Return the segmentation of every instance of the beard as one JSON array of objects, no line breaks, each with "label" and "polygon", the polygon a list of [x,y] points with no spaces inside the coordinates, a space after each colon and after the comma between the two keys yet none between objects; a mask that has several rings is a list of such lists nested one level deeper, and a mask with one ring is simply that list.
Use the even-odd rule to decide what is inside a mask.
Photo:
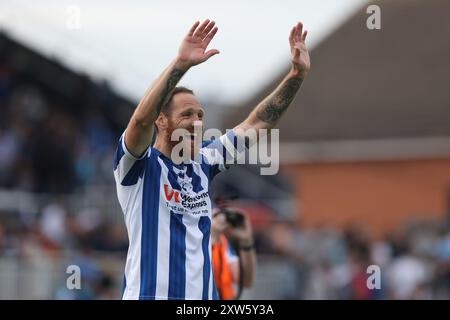
[{"label": "beard", "polygon": [[[165,138],[167,145],[169,145],[172,151],[177,145],[182,144],[182,147],[179,155],[187,160],[191,160],[196,157],[199,151],[201,144],[201,137],[191,136],[193,135],[188,136],[184,135],[177,140],[172,141],[172,137],[174,133],[177,129],[184,129],[190,133],[194,133],[194,126],[182,127],[184,126],[177,126],[172,119],[168,118],[168,124],[167,133]],[[183,155],[183,150],[189,150],[190,155]]]}]

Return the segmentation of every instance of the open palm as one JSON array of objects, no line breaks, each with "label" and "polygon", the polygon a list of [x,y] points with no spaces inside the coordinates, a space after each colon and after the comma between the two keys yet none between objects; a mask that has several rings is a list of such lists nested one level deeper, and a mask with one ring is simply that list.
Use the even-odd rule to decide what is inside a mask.
[{"label": "open palm", "polygon": [[305,44],[305,40],[307,35],[307,31],[303,31],[303,24],[300,22],[292,28],[290,35],[289,40],[291,51],[291,60],[294,67],[297,71],[299,71],[301,75],[306,75],[310,68],[310,59],[308,51]]},{"label": "open palm", "polygon": [[188,67],[190,67],[201,63],[207,60],[212,56],[220,52],[216,49],[212,49],[206,52],[206,49],[216,33],[219,28],[215,27],[214,28],[215,22],[207,19],[199,26],[200,22],[198,21],[192,26],[189,32],[184,39],[179,49],[178,57],[180,61]]}]

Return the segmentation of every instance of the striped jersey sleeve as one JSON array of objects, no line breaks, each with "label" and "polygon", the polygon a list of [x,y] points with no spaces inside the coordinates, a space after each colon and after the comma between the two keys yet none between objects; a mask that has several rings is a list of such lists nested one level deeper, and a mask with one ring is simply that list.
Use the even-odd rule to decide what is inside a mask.
[{"label": "striped jersey sleeve", "polygon": [[217,175],[218,173],[228,169],[230,165],[235,164],[245,156],[246,149],[245,144],[245,140],[237,135],[233,130],[228,130],[227,133],[214,140],[204,142],[200,152],[200,161],[206,166],[209,173],[209,178],[211,179]]},{"label": "striped jersey sleeve", "polygon": [[150,148],[145,151],[143,155],[138,158],[131,154],[131,152],[127,149],[124,138],[126,133],[126,130],[120,138],[117,147],[113,163],[114,175],[116,182],[119,202],[126,215],[128,201],[131,194],[135,189],[130,187],[138,184],[142,180],[150,151]]}]

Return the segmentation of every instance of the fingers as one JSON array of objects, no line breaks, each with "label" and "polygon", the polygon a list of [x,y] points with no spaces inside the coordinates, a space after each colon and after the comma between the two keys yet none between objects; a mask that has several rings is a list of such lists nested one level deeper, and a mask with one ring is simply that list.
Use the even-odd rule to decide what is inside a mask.
[{"label": "fingers", "polygon": [[214,27],[215,23],[214,21],[211,21],[204,30],[202,34],[203,34],[204,38],[203,36],[204,39],[212,29]]},{"label": "fingers", "polygon": [[299,22],[291,29],[291,33],[289,35],[289,43],[292,47],[296,42],[305,42],[307,31],[303,32],[303,23]]},{"label": "fingers", "polygon": [[188,36],[192,36],[193,35],[195,30],[198,26],[201,23],[198,21],[196,21],[189,31],[188,34]]},{"label": "fingers", "polygon": [[213,56],[214,55],[221,53],[218,51],[220,50],[214,49],[212,49],[208,51],[205,53],[206,59],[204,60],[206,60]]},{"label": "fingers", "polygon": [[194,37],[198,37],[202,39],[204,38],[203,32],[210,22],[210,20],[208,19],[206,19],[195,32],[193,35]]},{"label": "fingers", "polygon": [[295,38],[296,38],[295,40],[299,42],[301,41],[301,36],[303,32],[303,24],[300,22],[298,22],[296,28]]},{"label": "fingers", "polygon": [[217,32],[218,31],[218,27],[214,27],[214,29],[212,29],[212,31],[208,34],[204,40],[204,44],[203,45],[205,49],[209,44]]},{"label": "fingers", "polygon": [[305,30],[302,35],[301,40],[304,44],[307,35],[307,31]]},{"label": "fingers", "polygon": [[295,43],[294,38],[295,33],[296,29],[295,25],[291,30],[289,38],[289,42],[291,46],[294,46]]},{"label": "fingers", "polygon": [[293,47],[296,44],[294,43],[300,42],[304,43],[307,35],[307,30],[303,31],[303,24],[300,22],[298,22],[291,30],[289,38],[290,45]]}]

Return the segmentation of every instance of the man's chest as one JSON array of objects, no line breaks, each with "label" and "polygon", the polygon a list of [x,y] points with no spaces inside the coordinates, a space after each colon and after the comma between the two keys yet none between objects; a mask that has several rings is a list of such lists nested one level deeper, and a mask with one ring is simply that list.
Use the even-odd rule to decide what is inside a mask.
[{"label": "man's chest", "polygon": [[201,169],[191,165],[192,166],[167,166],[161,171],[160,190],[160,205],[174,213],[180,214],[184,214],[191,217],[210,216],[211,208],[211,201],[209,191],[209,182],[206,175],[202,174]]}]

